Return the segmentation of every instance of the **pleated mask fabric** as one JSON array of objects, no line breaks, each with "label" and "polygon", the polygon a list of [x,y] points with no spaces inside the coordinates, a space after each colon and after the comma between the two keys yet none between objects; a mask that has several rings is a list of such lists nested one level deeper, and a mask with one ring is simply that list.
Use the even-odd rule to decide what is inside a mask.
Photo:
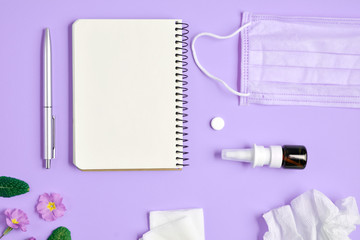
[{"label": "pleated mask fabric", "polygon": [[[206,33],[200,34],[194,38],[192,47],[195,61],[202,71],[210,77],[221,82],[232,92],[240,97],[240,104],[297,105],[340,107],[360,108],[360,19],[354,18],[295,17],[263,15],[244,12],[242,18],[241,27],[231,35],[223,36]],[[240,72],[241,76],[240,91],[230,90],[226,82],[209,73],[200,64],[195,51],[195,42],[198,37],[206,35],[212,37],[223,39],[235,36],[237,32],[241,34],[241,52],[239,57],[241,62]]]}]

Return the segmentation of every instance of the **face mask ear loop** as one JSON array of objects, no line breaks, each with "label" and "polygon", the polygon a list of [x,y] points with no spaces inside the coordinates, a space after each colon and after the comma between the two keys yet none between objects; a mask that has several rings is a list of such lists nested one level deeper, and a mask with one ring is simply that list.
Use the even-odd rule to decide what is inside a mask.
[{"label": "face mask ear loop", "polygon": [[195,48],[195,43],[197,39],[203,36],[208,36],[217,39],[227,39],[231,38],[239,33],[251,24],[251,22],[248,23],[242,26],[233,33],[229,35],[225,36],[215,35],[217,34],[207,33],[208,32],[201,33],[195,36],[192,42],[192,46],[191,46],[195,63],[204,74],[210,78],[220,82],[221,83],[226,87],[229,91],[238,96],[245,97],[251,95],[248,93],[242,93],[237,91],[233,89],[223,80],[215,76],[207,71],[200,63],[198,59],[197,54]]}]

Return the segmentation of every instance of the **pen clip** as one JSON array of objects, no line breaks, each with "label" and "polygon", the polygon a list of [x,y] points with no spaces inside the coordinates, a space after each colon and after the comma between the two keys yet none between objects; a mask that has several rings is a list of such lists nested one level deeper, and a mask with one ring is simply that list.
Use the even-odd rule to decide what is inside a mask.
[{"label": "pen clip", "polygon": [[52,116],[52,145],[53,143],[52,148],[52,159],[56,158],[55,157],[55,116]]}]

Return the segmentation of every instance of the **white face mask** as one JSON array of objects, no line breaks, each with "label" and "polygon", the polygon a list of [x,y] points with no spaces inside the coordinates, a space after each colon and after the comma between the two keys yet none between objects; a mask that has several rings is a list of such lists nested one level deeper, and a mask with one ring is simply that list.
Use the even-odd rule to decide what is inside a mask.
[{"label": "white face mask", "polygon": [[[360,19],[338,18],[290,17],[250,14],[246,12],[243,16],[242,26],[235,32],[227,36],[220,36],[209,33],[202,33],[193,38],[192,49],[195,62],[202,71],[209,77],[220,82],[231,92],[241,97],[239,103],[244,104],[301,105],[347,107],[360,108]],[[233,37],[241,32],[241,87],[239,92],[229,87],[226,82],[207,71],[200,63],[196,53],[195,44],[198,37],[207,36],[219,39],[225,39]]]}]

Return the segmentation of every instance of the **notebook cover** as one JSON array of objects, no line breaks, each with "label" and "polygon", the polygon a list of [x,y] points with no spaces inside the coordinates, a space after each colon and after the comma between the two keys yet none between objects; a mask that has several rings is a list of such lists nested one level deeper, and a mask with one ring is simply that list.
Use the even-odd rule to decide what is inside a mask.
[{"label": "notebook cover", "polygon": [[178,45],[182,39],[179,35],[178,23],[182,20],[130,20],[108,19],[80,19],[72,24],[73,53],[73,160],[75,165],[82,170],[120,170],[181,169],[183,165],[183,142],[181,136],[182,110],[182,95],[181,70],[182,50]]}]

